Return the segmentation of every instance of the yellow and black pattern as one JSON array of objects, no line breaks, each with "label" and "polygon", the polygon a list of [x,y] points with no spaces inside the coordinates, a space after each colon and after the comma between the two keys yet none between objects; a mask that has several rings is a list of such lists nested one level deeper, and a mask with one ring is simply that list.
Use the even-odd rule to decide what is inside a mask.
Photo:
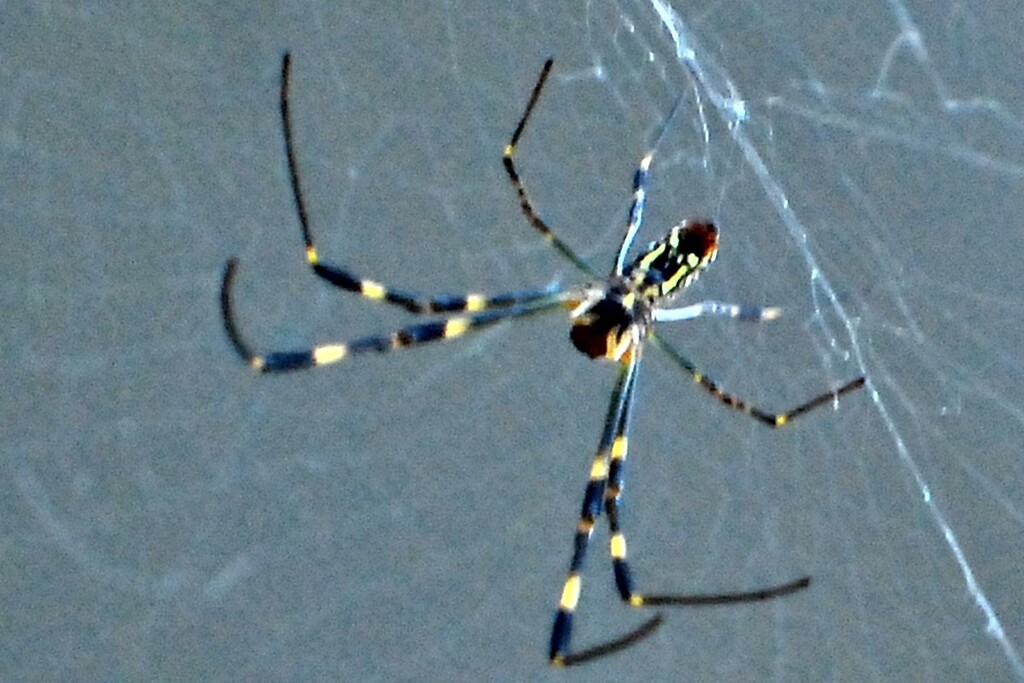
[{"label": "yellow and black pattern", "polygon": [[314,245],[299,179],[288,100],[290,56],[286,54],[282,62],[280,104],[291,187],[309,264],[315,275],[333,286],[372,300],[392,304],[415,314],[435,314],[441,317],[385,334],[343,342],[314,345],[306,349],[258,353],[241,337],[231,296],[238,261],[230,259],[224,269],[221,290],[221,312],[226,333],[238,355],[257,372],[278,373],[330,365],[364,353],[381,353],[458,337],[502,321],[560,309],[570,310],[572,344],[588,357],[617,363],[619,371],[606,414],[603,433],[591,467],[573,540],[573,551],[558,603],[549,643],[549,660],[558,667],[579,664],[624,649],[649,635],[664,621],[658,612],[625,634],[582,649],[572,649],[573,618],[581,595],[585,558],[599,516],[607,515],[614,582],[623,603],[629,607],[722,605],[773,599],[808,587],[810,576],[755,590],[707,594],[649,594],[636,591],[620,517],[633,402],[643,348],[648,339],[717,401],[770,427],[780,427],[865,385],[863,376],[783,412],[767,412],[724,391],[683,354],[654,334],[655,321],[664,324],[708,315],[746,321],[768,321],[780,315],[777,308],[707,301],[680,307],[666,306],[717,257],[719,233],[711,221],[687,220],[672,228],[665,237],[629,261],[628,256],[641,225],[654,150],[680,105],[679,101],[662,125],[651,150],[642,157],[633,178],[632,199],[626,229],[609,275],[601,278],[536,212],[513,162],[515,151],[553,66],[547,60],[503,154],[503,164],[526,219],[551,246],[591,280],[583,285],[564,289],[554,287],[495,295],[471,294],[426,296],[393,288],[322,261]]},{"label": "yellow and black pattern", "polygon": [[[559,602],[550,640],[549,655],[551,662],[558,666],[574,665],[624,648],[648,634],[661,623],[661,616],[655,615],[640,626],[620,637],[578,652],[569,651],[574,614],[582,588],[581,571],[596,519],[601,513],[602,506],[608,506],[612,496],[617,500],[622,487],[621,464],[627,445],[627,432],[634,388],[639,365],[639,354],[633,354],[627,362],[620,364],[619,375],[610,400],[601,441],[592,465],[574,538],[574,550]],[[624,540],[620,534],[612,534],[612,553],[617,578],[621,571],[629,572],[625,564]],[[621,557],[616,558],[616,551],[621,546]]]},{"label": "yellow and black pattern", "polygon": [[301,350],[270,352],[262,355],[254,352],[249,344],[243,340],[235,321],[231,292],[237,261],[232,258],[225,268],[221,290],[221,304],[223,321],[230,340],[238,353],[256,370],[267,373],[292,371],[336,363],[355,355],[372,352],[381,353],[441,340],[457,338],[471,331],[492,325],[503,320],[525,316],[565,307],[572,294],[565,292],[547,292],[518,302],[514,305],[410,326],[386,335],[373,336],[342,343],[328,343]]},{"label": "yellow and black pattern", "polygon": [[692,376],[695,381],[699,384],[721,403],[740,412],[751,416],[769,427],[782,427],[797,417],[825,404],[838,401],[839,397],[864,386],[865,378],[861,376],[837,388],[821,394],[795,407],[781,413],[769,413],[721,390],[713,380],[702,373],[683,355],[652,333],[649,337],[653,343],[668,354],[670,358]]}]

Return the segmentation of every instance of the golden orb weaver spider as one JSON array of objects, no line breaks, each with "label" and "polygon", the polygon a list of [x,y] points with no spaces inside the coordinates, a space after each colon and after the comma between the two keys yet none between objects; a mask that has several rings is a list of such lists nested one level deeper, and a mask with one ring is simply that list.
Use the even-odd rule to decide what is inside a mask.
[{"label": "golden orb weaver spider", "polygon": [[[779,427],[864,385],[863,376],[781,413],[769,413],[725,392],[679,352],[656,336],[653,323],[686,320],[703,316],[722,316],[752,321],[769,320],[779,315],[779,309],[707,301],[676,308],[661,307],[692,282],[717,257],[718,231],[710,221],[688,220],[672,228],[665,237],[627,263],[627,255],[641,224],[649,172],[657,141],[642,159],[634,175],[632,200],[627,227],[609,276],[601,277],[540,218],[529,199],[513,160],[514,152],[553,65],[551,58],[545,64],[503,155],[503,163],[525,217],[547,242],[592,281],[570,289],[550,288],[488,296],[480,294],[425,296],[391,288],[321,260],[314,246],[300,185],[288,100],[290,56],[287,52],[282,62],[280,105],[290,179],[308,262],[315,274],[335,287],[420,314],[448,314],[436,321],[410,326],[387,335],[315,346],[310,349],[256,354],[242,338],[233,313],[231,288],[238,261],[229,259],[224,270],[221,291],[222,322],[236,351],[254,370],[265,373],[284,372],[331,364],[365,352],[385,352],[443,339],[451,339],[504,320],[559,309],[570,310],[572,344],[589,357],[617,362],[619,368],[596,455],[593,461],[574,538],[574,549],[554,620],[549,647],[549,660],[558,667],[578,664],[623,649],[650,634],[663,621],[659,613],[622,636],[582,650],[570,651],[572,621],[581,591],[581,571],[596,519],[604,509],[608,520],[614,579],[621,598],[628,606],[694,606],[753,602],[784,596],[809,586],[810,576],[754,591],[693,595],[637,593],[627,561],[625,536],[620,526],[619,511],[635,385],[644,341],[653,343],[718,401],[771,427]],[[668,127],[669,115],[658,136]]]}]

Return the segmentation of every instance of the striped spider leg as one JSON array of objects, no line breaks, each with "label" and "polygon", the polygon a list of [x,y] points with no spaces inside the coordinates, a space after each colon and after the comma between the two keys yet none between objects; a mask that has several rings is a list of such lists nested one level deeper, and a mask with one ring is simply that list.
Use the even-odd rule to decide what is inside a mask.
[{"label": "striped spider leg", "polygon": [[314,244],[300,182],[289,103],[290,53],[283,56],[279,103],[292,193],[305,246],[306,259],[315,275],[336,287],[372,300],[393,304],[415,314],[466,314],[408,327],[386,335],[368,337],[350,342],[321,344],[307,349],[257,354],[243,338],[236,322],[231,292],[238,261],[230,259],[224,269],[221,290],[221,310],[225,329],[237,353],[256,370],[266,373],[289,371],[338,362],[352,355],[369,352],[381,352],[459,336],[506,319],[534,314],[566,306],[574,296],[572,292],[564,292],[551,288],[506,293],[493,296],[477,294],[427,296],[386,286],[374,280],[359,277],[344,268],[321,260]]}]

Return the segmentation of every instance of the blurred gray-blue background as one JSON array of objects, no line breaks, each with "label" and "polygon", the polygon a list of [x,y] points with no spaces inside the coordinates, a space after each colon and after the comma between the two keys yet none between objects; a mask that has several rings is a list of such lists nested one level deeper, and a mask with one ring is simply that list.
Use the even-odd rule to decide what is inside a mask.
[{"label": "blurred gray-blue background", "polygon": [[[1024,511],[1021,255],[1024,251],[1024,15],[999,3],[640,2],[522,3],[423,2],[400,10],[383,2],[309,3],[6,3],[0,27],[0,311],[2,466],[0,470],[0,678],[7,680],[555,680],[574,681],[1015,680],[1023,677],[1024,601],[1020,568]],[[728,389],[773,410],[865,373],[870,387],[777,433],[720,407],[652,348],[641,373],[624,517],[640,589],[703,592],[751,588],[813,574],[811,589],[768,604],[670,611],[661,630],[631,650],[575,671],[551,671],[545,660],[548,631],[570,551],[572,531],[615,370],[574,352],[559,314],[512,324],[449,343],[290,376],[256,377],[236,358],[220,326],[217,293],[224,260],[239,257],[236,299],[241,325],[260,348],[290,348],[393,330],[410,316],[327,288],[306,267],[289,189],[277,104],[280,58],[291,49],[297,153],[321,255],[389,284],[427,292],[500,291],[574,281],[577,276],[523,221],[499,159],[544,58],[556,57],[555,71],[519,151],[522,174],[543,216],[593,263],[609,267],[625,221],[632,171],[677,97],[685,99],[656,156],[642,244],[689,215],[713,218],[722,230],[720,259],[687,296],[784,307],[784,317],[764,326],[706,319],[662,327],[660,331]],[[645,618],[617,602],[600,527],[586,572],[576,643],[581,646],[624,632]]]}]

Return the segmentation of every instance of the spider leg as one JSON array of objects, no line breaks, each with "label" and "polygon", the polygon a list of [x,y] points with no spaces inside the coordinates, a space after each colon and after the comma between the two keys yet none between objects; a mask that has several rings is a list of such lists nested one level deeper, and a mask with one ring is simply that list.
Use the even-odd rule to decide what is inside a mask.
[{"label": "spider leg", "polygon": [[553,64],[553,59],[547,59],[531,94],[526,107],[503,154],[503,165],[516,192],[522,212],[531,224],[542,236],[550,244],[565,258],[588,276],[596,278],[597,274],[592,269],[577,253],[556,235],[537,213],[533,207],[513,161],[515,150],[530,115],[535,107]]},{"label": "spider leg", "polygon": [[620,501],[624,485],[624,467],[628,449],[627,435],[630,406],[626,405],[619,430],[622,436],[614,442],[611,452],[607,486],[604,499],[610,532],[610,548],[616,585],[622,600],[633,607],[654,606],[710,606],[762,601],[786,595],[807,587],[811,580],[808,575],[787,583],[751,591],[710,594],[647,595],[636,592],[631,572],[627,560],[626,540],[620,526],[619,515]]},{"label": "spider leg", "polygon": [[743,321],[757,322],[773,320],[781,315],[781,309],[777,307],[764,307],[742,304],[734,304],[712,301],[705,301],[682,307],[663,309],[655,309],[653,316],[656,322],[669,322],[687,320],[707,316],[713,316],[733,318]]},{"label": "spider leg", "polygon": [[674,348],[662,340],[652,331],[647,338],[662,350],[700,385],[722,404],[747,415],[770,427],[776,428],[787,425],[794,419],[823,405],[836,402],[841,396],[861,388],[865,383],[865,377],[861,376],[839,387],[823,393],[791,409],[777,413],[768,412],[720,389],[716,383],[697,369],[693,363]]},{"label": "spider leg", "polygon": [[618,276],[622,275],[628,250],[632,244],[642,222],[646,195],[646,187],[649,177],[649,170],[655,151],[652,147],[641,160],[634,175],[632,199],[626,231],[617,253],[614,270],[614,274]]},{"label": "spider leg", "polygon": [[290,81],[290,53],[285,53],[282,62],[280,94],[280,108],[290,183],[305,246],[306,259],[315,275],[336,287],[372,300],[381,301],[401,307],[410,312],[419,314],[470,311],[476,311],[520,305],[532,295],[541,297],[546,293],[516,292],[510,294],[490,297],[480,294],[426,296],[413,292],[387,287],[376,281],[359,277],[350,271],[334,264],[321,261],[313,239],[300,181],[288,96]]},{"label": "spider leg", "polygon": [[258,354],[243,339],[235,320],[231,291],[237,261],[231,259],[225,267],[221,290],[221,311],[226,332],[236,351],[253,369],[266,373],[291,371],[336,363],[353,355],[370,352],[380,353],[445,339],[451,339],[507,319],[526,316],[572,305],[577,292],[550,291],[533,295],[508,307],[461,316],[455,316],[404,328],[388,335],[369,337],[349,342],[325,344],[302,350],[280,351]]},{"label": "spider leg", "polygon": [[626,230],[616,256],[614,275],[623,275],[627,254],[642,223],[646,196],[646,190],[649,179],[649,169],[658,146],[680,106],[683,98],[679,98],[662,124],[649,151],[642,158],[634,174],[631,205]]},{"label": "spider leg", "polygon": [[549,654],[551,663],[557,666],[572,666],[621,650],[647,636],[659,626],[662,620],[660,615],[656,615],[633,630],[620,637],[577,652],[569,652],[574,612],[581,592],[581,571],[592,534],[596,518],[600,515],[609,475],[609,461],[614,462],[617,453],[624,451],[627,438],[628,419],[639,363],[638,347],[634,347],[628,361],[621,363],[618,378],[609,405],[601,441],[591,468],[589,481],[584,496],[580,517],[574,537],[574,550],[552,629]]},{"label": "spider leg", "polygon": [[668,594],[646,595],[636,591],[627,558],[626,541],[619,517],[624,481],[624,467],[627,456],[632,404],[639,361],[638,347],[634,347],[630,359],[621,365],[620,376],[611,400],[600,447],[593,463],[575,539],[575,548],[552,633],[550,657],[553,665],[568,666],[583,663],[626,648],[652,633],[662,623],[662,616],[657,614],[621,637],[575,652],[569,652],[573,614],[581,591],[580,573],[596,517],[600,514],[601,500],[608,517],[610,536],[609,544],[616,586],[623,601],[633,607],[658,606],[710,606],[762,601],[786,595],[808,587],[811,577],[803,577],[787,583],[751,591],[707,594]]}]

